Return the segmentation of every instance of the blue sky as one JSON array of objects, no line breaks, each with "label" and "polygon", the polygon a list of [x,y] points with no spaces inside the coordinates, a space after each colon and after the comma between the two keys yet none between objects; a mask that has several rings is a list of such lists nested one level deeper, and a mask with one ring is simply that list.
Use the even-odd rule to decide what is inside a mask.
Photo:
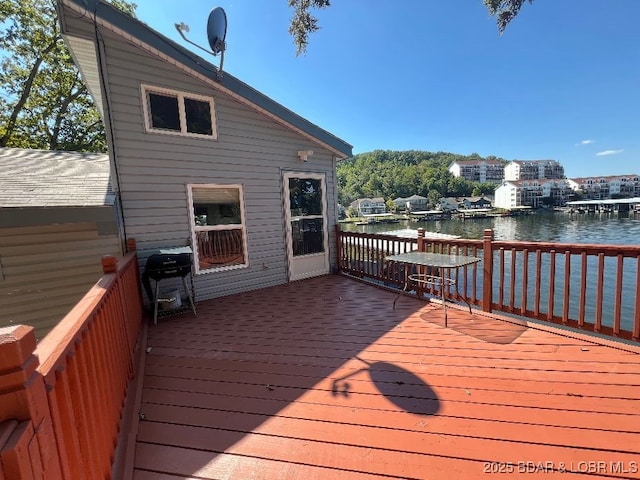
[{"label": "blue sky", "polygon": [[217,4],[200,0],[136,0],[139,20],[197,52],[181,39],[173,24],[183,22],[190,26],[189,39],[206,46],[206,19],[213,6],[223,6],[229,19],[224,70],[354,146],[354,154],[379,149],[445,151],[463,154],[495,155],[510,160],[556,159],[563,164],[568,177],[640,173],[640,0],[538,0],[526,5],[501,37],[481,0],[334,0],[331,7],[316,13],[322,29],[311,35],[307,54],[297,57],[288,26],[291,13],[286,0],[219,0]]}]

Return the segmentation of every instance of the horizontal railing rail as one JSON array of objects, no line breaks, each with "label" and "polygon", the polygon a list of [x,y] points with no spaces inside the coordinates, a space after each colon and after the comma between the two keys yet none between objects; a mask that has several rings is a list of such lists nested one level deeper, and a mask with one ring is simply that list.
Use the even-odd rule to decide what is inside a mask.
[{"label": "horizontal railing rail", "polygon": [[11,461],[2,463],[4,478],[99,479],[110,478],[122,413],[128,385],[134,373],[134,357],[141,325],[143,309],[134,241],[129,243],[129,252],[118,263],[112,255],[103,258],[103,276],[85,296],[45,338],[36,346],[32,327],[18,326],[5,328],[0,343],[0,392],[0,400],[11,399],[13,408],[0,414],[0,446]]},{"label": "horizontal railing rail", "polygon": [[[492,230],[486,230],[482,240],[462,239],[400,238],[387,234],[383,235],[340,231],[338,227],[338,265],[342,272],[396,288],[403,288],[409,271],[405,265],[385,260],[389,255],[415,250],[439,253],[454,253],[482,258],[481,263],[448,272],[458,286],[458,290],[446,291],[447,296],[453,300],[462,298],[488,312],[497,311],[533,319],[550,322],[640,342],[640,246],[547,243],[537,242],[494,241]],[[439,285],[432,285],[426,293],[439,296]]]}]

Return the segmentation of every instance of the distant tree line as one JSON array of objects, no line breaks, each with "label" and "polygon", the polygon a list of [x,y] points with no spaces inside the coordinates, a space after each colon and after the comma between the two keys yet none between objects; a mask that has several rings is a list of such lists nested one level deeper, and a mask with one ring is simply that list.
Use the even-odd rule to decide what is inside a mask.
[{"label": "distant tree line", "polygon": [[471,182],[452,175],[448,169],[452,162],[463,160],[497,160],[507,162],[494,156],[482,157],[477,154],[465,155],[444,152],[375,150],[376,151],[359,154],[338,163],[337,172],[339,201],[345,207],[358,198],[366,198],[383,197],[387,202],[399,197],[408,197],[415,194],[428,198],[430,204],[434,205],[443,197],[454,197],[492,195],[497,185],[490,183]]}]

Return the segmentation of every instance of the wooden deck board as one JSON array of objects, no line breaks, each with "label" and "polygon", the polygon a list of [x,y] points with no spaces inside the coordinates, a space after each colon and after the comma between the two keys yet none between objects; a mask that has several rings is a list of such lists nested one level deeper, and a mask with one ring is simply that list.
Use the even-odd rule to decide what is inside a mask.
[{"label": "wooden deck board", "polygon": [[563,466],[580,477],[640,478],[640,348],[604,345],[596,338],[502,319],[449,307],[449,328],[445,328],[441,305],[401,297],[393,311],[394,294],[339,276],[327,276],[201,303],[197,314],[168,318],[149,329],[142,404],[144,420],[139,423],[133,478],[169,480],[194,478],[219,479],[256,479],[475,478],[498,475],[485,470],[510,469],[504,478],[564,478]]}]

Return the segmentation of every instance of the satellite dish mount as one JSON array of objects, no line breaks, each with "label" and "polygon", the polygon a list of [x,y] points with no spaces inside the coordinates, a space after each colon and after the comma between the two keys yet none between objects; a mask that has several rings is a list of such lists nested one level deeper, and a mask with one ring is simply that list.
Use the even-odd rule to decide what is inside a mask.
[{"label": "satellite dish mount", "polygon": [[222,77],[224,54],[226,47],[226,42],[225,42],[227,26],[227,20],[225,11],[220,7],[215,7],[210,13],[208,18],[206,31],[209,45],[211,50],[202,47],[186,38],[183,32],[189,32],[189,27],[185,23],[175,24],[175,28],[185,41],[214,56],[220,54],[221,58],[219,67],[217,73],[217,78],[219,81]]}]

